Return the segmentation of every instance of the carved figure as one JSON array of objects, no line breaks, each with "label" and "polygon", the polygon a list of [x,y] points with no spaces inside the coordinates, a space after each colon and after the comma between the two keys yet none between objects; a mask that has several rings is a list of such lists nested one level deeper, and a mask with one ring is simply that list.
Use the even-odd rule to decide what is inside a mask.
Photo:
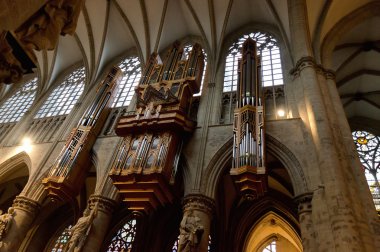
[{"label": "carved figure", "polygon": [[193,210],[190,210],[183,218],[180,224],[180,229],[179,248],[178,252],[190,252],[194,251],[195,247],[197,247],[201,238],[201,236],[204,230],[204,228],[200,223],[200,218],[195,214],[194,214]]},{"label": "carved figure", "polygon": [[[6,235],[12,223],[13,218],[14,210],[11,206],[8,210],[8,213],[2,214],[2,212],[0,209],[0,240],[2,240]],[[0,243],[0,247],[2,247],[3,243],[1,241]]]},{"label": "carved figure", "polygon": [[8,43],[5,38],[6,34],[7,33],[3,32],[0,35],[0,83],[11,84],[11,83],[15,83],[21,80],[23,72],[20,62],[16,59],[12,52],[12,49]]},{"label": "carved figure", "polygon": [[67,251],[69,252],[80,251],[84,244],[90,231],[94,217],[97,215],[97,204],[92,211],[87,208],[85,210],[82,217],[78,219],[77,223],[72,228],[72,233],[69,241],[67,246],[68,250]]},{"label": "carved figure", "polygon": [[157,106],[156,111],[154,115],[155,118],[158,118],[162,107],[161,103],[160,105]]},{"label": "carved figure", "polygon": [[136,114],[136,119],[138,120],[140,118],[140,114],[141,114],[143,109],[141,108],[143,107],[139,107],[138,109],[137,107]]},{"label": "carved figure", "polygon": [[150,102],[146,107],[144,115],[144,118],[151,118],[153,113],[154,113],[154,107],[153,102]]},{"label": "carved figure", "polygon": [[78,18],[84,1],[82,0],[52,0],[47,3],[34,15],[16,30],[16,33],[20,40],[25,43],[29,47],[38,50],[46,49],[51,51],[55,48],[59,38],[59,35],[72,34],[74,33]]}]

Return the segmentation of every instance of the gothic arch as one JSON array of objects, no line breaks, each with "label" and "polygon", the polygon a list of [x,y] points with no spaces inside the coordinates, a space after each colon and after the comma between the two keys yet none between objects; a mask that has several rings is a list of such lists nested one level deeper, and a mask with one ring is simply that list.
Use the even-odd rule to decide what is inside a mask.
[{"label": "gothic arch", "polygon": [[365,20],[375,16],[380,16],[380,2],[376,1],[373,1],[361,7],[350,13],[344,17],[328,32],[323,41],[321,45],[321,56],[322,64],[327,68],[331,68],[332,64],[332,54],[337,42],[341,39],[341,37],[354,27],[356,25]]},{"label": "gothic arch", "polygon": [[[282,162],[290,176],[295,195],[299,195],[309,191],[305,175],[304,175],[302,167],[295,155],[281,142],[268,134],[266,134],[266,143],[267,151]],[[211,160],[205,170],[204,176],[202,176],[201,187],[201,191],[205,193],[205,195],[212,198],[216,197],[217,184],[220,177],[223,173],[224,168],[231,164],[232,149],[233,141],[232,136],[216,153]]]},{"label": "gothic arch", "polygon": [[[31,159],[28,154],[24,151],[21,152],[8,159],[0,165],[0,182],[1,182],[11,176],[20,172],[24,175],[25,175],[29,176],[31,167]],[[27,167],[27,170],[25,170],[25,167]]]}]

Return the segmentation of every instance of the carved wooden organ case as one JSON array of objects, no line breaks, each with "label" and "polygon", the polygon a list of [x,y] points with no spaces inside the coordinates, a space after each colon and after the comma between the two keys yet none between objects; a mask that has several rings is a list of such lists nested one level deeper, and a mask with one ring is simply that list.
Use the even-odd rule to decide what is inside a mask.
[{"label": "carved wooden organ case", "polygon": [[260,63],[260,59],[257,53],[256,42],[249,37],[243,44],[242,53],[242,58],[239,62],[237,93],[237,107],[234,112],[233,137],[233,159],[232,166],[230,173],[241,194],[246,198],[252,200],[264,195],[267,190],[267,177],[265,163],[264,121],[264,103],[261,90]]},{"label": "carved wooden organ case", "polygon": [[193,94],[199,91],[204,65],[204,56],[200,45],[195,44],[187,59],[184,59],[184,50],[175,42],[162,65],[159,55],[154,54],[150,57],[136,91],[137,100],[136,109],[134,113],[121,117],[115,130],[118,135],[124,138],[117,151],[109,174],[120,193],[122,200],[126,202],[129,209],[148,213],[153,209],[171,202],[176,196],[174,192],[174,181],[183,142],[185,136],[194,130],[196,124],[188,116]]},{"label": "carved wooden organ case", "polygon": [[108,116],[113,99],[118,84],[121,79],[122,73],[119,68],[114,67],[99,86],[96,93],[94,100],[81,118],[77,126],[72,129],[71,133],[59,155],[50,170],[47,177],[44,178],[42,182],[49,197],[55,200],[67,201],[73,199],[79,192],[85,179],[88,168],[90,167],[88,163],[90,152]]}]

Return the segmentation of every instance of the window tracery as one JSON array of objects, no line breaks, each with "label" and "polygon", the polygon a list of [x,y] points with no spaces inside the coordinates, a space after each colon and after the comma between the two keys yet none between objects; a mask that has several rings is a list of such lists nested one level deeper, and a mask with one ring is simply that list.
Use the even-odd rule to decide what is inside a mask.
[{"label": "window tracery", "polygon": [[68,227],[64,229],[60,236],[59,236],[55,242],[54,246],[51,251],[52,252],[63,252],[65,247],[70,239],[71,234],[70,230],[72,227],[72,225],[69,225]]},{"label": "window tracery", "polygon": [[260,32],[256,32],[254,33],[246,34],[233,43],[228,50],[228,54],[226,58],[226,62],[224,78],[224,85],[223,92],[229,92],[236,91],[238,78],[237,75],[238,64],[238,60],[242,57],[241,52],[242,46],[245,40],[249,37],[255,40],[257,44],[258,53],[261,57],[262,86],[265,87],[283,85],[283,78],[282,71],[280,54],[280,50],[276,40],[272,35],[266,33]]},{"label": "window tracery", "polygon": [[220,117],[220,123],[232,123],[233,117],[233,113],[236,103],[236,91],[237,89],[239,60],[242,56],[241,52],[243,44],[249,37],[256,41],[257,45],[257,52],[260,57],[261,67],[261,73],[262,93],[265,103],[265,116],[267,120],[286,118],[287,116],[287,107],[285,97],[283,76],[280,49],[277,40],[270,34],[263,32],[252,32],[241,37],[230,46],[226,58],[225,65],[223,91],[221,105],[222,109]]},{"label": "window tracery", "polygon": [[359,156],[361,163],[362,163],[366,179],[372,195],[377,212],[380,211],[380,186],[379,182],[380,176],[380,137],[368,132],[364,131],[354,131],[352,133],[353,137]]},{"label": "window tracery", "polygon": [[67,76],[65,78],[61,84],[56,88],[53,91],[39,110],[35,116],[35,119],[40,118],[51,117],[69,114],[72,109],[77,102],[82,93],[84,88],[85,76],[85,67],[80,67]]},{"label": "window tracery", "polygon": [[136,219],[132,219],[129,221],[120,228],[112,239],[107,249],[107,252],[114,252],[129,251],[133,248],[132,247],[136,234]]},{"label": "window tracery", "polygon": [[121,61],[118,66],[122,71],[124,75],[123,76],[121,81],[118,87],[118,91],[113,102],[112,107],[121,107],[128,106],[131,101],[134,94],[134,89],[138,83],[138,82],[141,77],[141,69],[140,62],[138,57],[130,57]]},{"label": "window tracery", "polygon": [[20,120],[21,118],[30,107],[34,101],[37,87],[37,78],[35,78],[27,82],[11,97],[0,107],[0,123],[7,123],[16,122]]}]

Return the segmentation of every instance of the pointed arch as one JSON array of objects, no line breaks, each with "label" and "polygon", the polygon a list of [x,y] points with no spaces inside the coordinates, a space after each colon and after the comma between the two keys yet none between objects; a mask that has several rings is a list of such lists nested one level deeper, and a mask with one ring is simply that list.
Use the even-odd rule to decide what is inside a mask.
[{"label": "pointed arch", "polygon": [[[295,155],[290,150],[288,147],[272,136],[266,133],[266,141],[267,151],[283,163],[290,177],[294,190],[296,196],[309,191],[305,175],[300,163]],[[232,136],[216,153],[208,164],[201,182],[201,191],[204,191],[206,196],[213,198],[217,197],[216,196],[217,184],[220,177],[227,166],[231,166],[232,149],[233,141]]]}]

